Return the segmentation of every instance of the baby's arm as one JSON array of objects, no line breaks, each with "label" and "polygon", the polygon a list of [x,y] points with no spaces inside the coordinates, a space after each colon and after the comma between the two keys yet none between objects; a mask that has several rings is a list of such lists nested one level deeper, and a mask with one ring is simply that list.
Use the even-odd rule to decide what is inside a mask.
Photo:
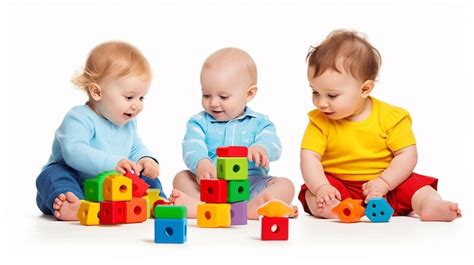
[{"label": "baby's arm", "polygon": [[394,157],[391,162],[388,168],[383,172],[379,178],[372,180],[368,182],[363,185],[363,193],[366,197],[365,201],[367,202],[371,197],[383,197],[387,192],[392,190],[395,188],[408,178],[412,173],[416,165],[417,161],[417,152],[416,145],[412,145],[401,149],[394,152]]},{"label": "baby's arm", "polygon": [[205,178],[205,179],[212,178],[216,177],[215,168],[211,160],[208,155],[208,148],[205,141],[206,137],[205,120],[201,115],[195,115],[188,121],[186,133],[182,143],[182,153],[184,161],[187,166],[196,176],[198,180]]},{"label": "baby's arm", "polygon": [[318,205],[318,209],[322,207],[322,203],[326,203],[328,204],[336,199],[341,200],[341,196],[338,190],[330,184],[324,173],[323,167],[320,161],[322,156],[314,151],[302,149],[300,154],[301,158],[301,170],[305,183],[308,188],[316,197]]}]

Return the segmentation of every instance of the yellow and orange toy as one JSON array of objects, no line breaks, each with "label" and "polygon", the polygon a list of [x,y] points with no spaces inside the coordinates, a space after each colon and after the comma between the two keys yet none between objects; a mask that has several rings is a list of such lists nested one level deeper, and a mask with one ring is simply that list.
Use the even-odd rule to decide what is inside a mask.
[{"label": "yellow and orange toy", "polygon": [[338,215],[339,220],[343,223],[351,223],[358,222],[364,214],[365,209],[362,205],[362,200],[358,199],[347,198],[341,202],[335,207],[331,210]]},{"label": "yellow and orange toy", "polygon": [[285,216],[289,217],[293,217],[294,215],[294,209],[284,202],[280,200],[276,199],[274,199],[267,202],[258,208],[258,214],[261,215],[268,217],[283,217]]}]

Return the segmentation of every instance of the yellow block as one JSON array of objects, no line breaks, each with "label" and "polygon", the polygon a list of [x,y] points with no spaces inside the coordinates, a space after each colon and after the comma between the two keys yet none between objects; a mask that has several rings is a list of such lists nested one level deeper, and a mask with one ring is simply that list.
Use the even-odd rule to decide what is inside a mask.
[{"label": "yellow block", "polygon": [[154,211],[152,208],[154,204],[157,200],[166,200],[166,199],[159,196],[161,189],[157,189],[149,188],[151,189],[147,189],[147,195],[142,198],[145,198],[147,201],[147,208],[148,212],[147,213],[147,217],[149,218],[153,215]]},{"label": "yellow block", "polygon": [[132,180],[127,177],[115,175],[112,175],[107,177],[104,181],[103,186],[103,199],[106,201],[130,201],[132,198]]},{"label": "yellow block", "polygon": [[231,204],[218,204],[208,203],[206,204],[199,204],[197,207],[197,225],[200,227],[211,227],[215,228],[220,227],[229,227],[231,223]]},{"label": "yellow block", "polygon": [[99,219],[100,203],[81,200],[81,203],[79,209],[77,213],[77,216],[80,222],[80,224],[85,225],[99,225]]}]

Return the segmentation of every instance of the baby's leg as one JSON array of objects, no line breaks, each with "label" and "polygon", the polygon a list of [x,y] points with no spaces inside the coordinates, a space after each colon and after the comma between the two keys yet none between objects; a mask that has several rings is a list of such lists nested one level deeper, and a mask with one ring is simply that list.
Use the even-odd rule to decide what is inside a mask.
[{"label": "baby's leg", "polygon": [[173,181],[173,186],[174,188],[169,198],[170,202],[171,202],[175,205],[181,205],[186,206],[187,210],[187,218],[196,218],[197,214],[197,205],[201,203],[200,199],[200,189],[195,176],[190,170],[185,170],[178,173],[175,177]]},{"label": "baby's leg", "polygon": [[38,177],[36,181],[37,191],[37,203],[42,212],[46,214],[54,214],[55,217],[60,220],[78,220],[76,215],[80,204],[80,199],[83,198],[83,192],[79,183],[82,181],[78,175],[77,171],[66,165],[62,164],[52,164],[45,168]]},{"label": "baby's leg", "polygon": [[77,216],[77,212],[79,208],[80,204],[80,200],[74,193],[70,192],[65,192],[67,193],[62,193],[57,196],[53,204],[54,214],[57,219],[67,221],[71,221],[78,220]]},{"label": "baby's leg", "polygon": [[340,203],[340,201],[336,199],[330,204],[319,202],[318,202],[316,197],[309,189],[307,190],[306,191],[305,196],[306,202],[309,208],[312,215],[319,218],[336,219],[338,218],[337,214],[332,212],[332,209]]},{"label": "baby's leg", "polygon": [[442,199],[438,192],[428,185],[423,187],[416,191],[412,198],[412,207],[414,212],[419,215],[422,221],[451,221],[462,216],[459,208],[457,203],[452,202],[443,200]]},{"label": "baby's leg", "polygon": [[[265,188],[256,196],[249,201],[247,205],[247,215],[248,219],[258,220],[259,218],[257,211],[259,207],[268,201],[272,199],[278,199],[288,204],[292,202],[294,196],[295,190],[293,183],[289,179],[281,177],[275,177],[270,180]],[[295,205],[295,214],[297,215],[298,211]]]}]

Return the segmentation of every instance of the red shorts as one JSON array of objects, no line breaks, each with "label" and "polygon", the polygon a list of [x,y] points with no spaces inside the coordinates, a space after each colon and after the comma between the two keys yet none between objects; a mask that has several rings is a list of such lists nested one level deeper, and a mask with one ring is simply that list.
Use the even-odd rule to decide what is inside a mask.
[{"label": "red shorts", "polygon": [[[393,190],[387,193],[386,198],[388,202],[394,210],[394,215],[400,215],[402,216],[407,215],[412,212],[411,200],[414,193],[422,187],[428,185],[437,190],[438,179],[413,173],[406,179],[406,180]],[[362,192],[362,185],[368,181],[348,181],[339,179],[326,173],[326,176],[331,185],[335,187],[340,192],[342,200],[347,198],[360,199],[364,200],[365,198]],[[306,185],[302,184],[298,197],[302,204],[305,212],[311,214],[310,210],[306,201],[305,194],[308,189]]]}]

